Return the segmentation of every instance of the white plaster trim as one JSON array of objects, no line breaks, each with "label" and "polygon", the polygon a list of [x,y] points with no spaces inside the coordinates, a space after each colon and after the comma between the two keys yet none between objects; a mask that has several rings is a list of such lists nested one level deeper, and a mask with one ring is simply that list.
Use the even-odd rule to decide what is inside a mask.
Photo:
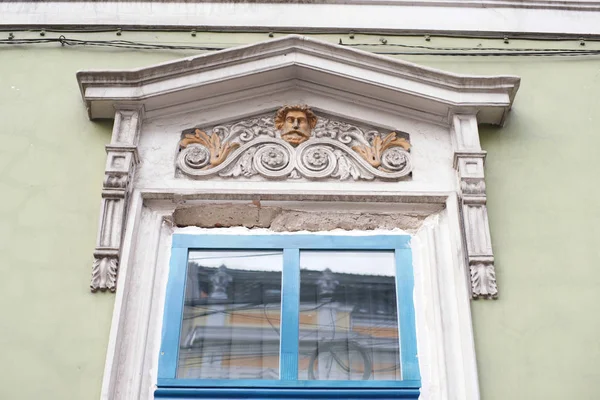
[{"label": "white plaster trim", "polygon": [[[224,234],[268,234],[273,232],[262,229],[229,228],[225,229],[171,228],[167,220],[177,205],[174,201],[157,200],[154,193],[135,191],[132,196],[132,218],[127,225],[124,242],[125,250],[120,273],[119,288],[115,305],[101,398],[105,400],[152,400],[156,383],[166,285],[168,275],[171,238],[173,232],[195,234],[199,233]],[[422,400],[479,400],[476,364],[470,314],[469,291],[466,279],[466,264],[462,252],[459,217],[459,204],[455,195],[439,193],[435,205],[442,199],[446,209],[430,217],[413,237],[412,242],[415,276],[415,302],[418,348],[422,378]],[[353,200],[354,207],[381,201],[376,195],[366,193]],[[351,232],[336,230],[324,233],[348,235],[367,234],[399,234],[401,230],[385,231]],[[320,205],[326,208],[340,204],[335,195],[322,193]],[[280,194],[298,206],[303,198],[302,194]],[[163,198],[176,199],[176,193],[164,193]],[[255,198],[251,193],[241,194],[248,200]],[[148,253],[149,247],[157,250]]]},{"label": "white plaster trim", "polygon": [[143,111],[138,107],[125,109],[121,107],[115,111],[115,120],[110,144],[106,146],[107,156],[102,194],[102,201],[96,247],[94,251],[94,260],[92,268],[92,277],[90,286],[92,291],[115,291],[120,258],[122,237],[128,210],[128,198],[132,187],[131,182],[135,172],[135,166],[139,162],[137,148],[143,116]]},{"label": "white plaster trim", "polygon": [[285,37],[133,70],[79,71],[77,77],[81,92],[91,118],[112,118],[115,107],[134,104],[141,106],[148,112],[205,98],[226,97],[225,102],[230,103],[251,97],[268,84],[291,81],[298,87],[314,84],[336,91],[340,97],[347,93],[411,109],[418,109],[429,121],[450,121],[451,115],[475,113],[480,123],[502,124],[518,90],[520,78],[513,76],[491,76],[487,77],[455,74],[298,35],[290,35]]},{"label": "white plaster trim", "polygon": [[493,253],[486,204],[487,200],[484,170],[484,162],[486,153],[481,149],[480,145],[477,121],[475,115],[455,115],[453,119],[454,167],[457,171],[460,186],[459,191],[461,197],[463,226],[470,272],[471,289],[473,298],[496,298],[498,294]]},{"label": "white plaster trim", "polygon": [[600,35],[599,13],[600,5],[599,1],[503,0],[337,0],[324,0],[309,3],[267,2],[96,2],[0,2],[1,26],[99,26],[183,28],[192,28],[214,30],[272,30],[306,32],[314,31],[325,32],[355,31],[396,33],[417,32],[431,33],[446,32],[482,34],[487,33],[540,36],[565,34],[576,35]]},{"label": "white plaster trim", "polygon": [[[127,217],[127,196],[137,160],[137,144],[144,112],[165,109],[173,110],[176,105],[192,102],[198,98],[229,97],[220,101],[219,109],[235,109],[237,114],[247,112],[249,105],[240,105],[239,96],[262,90],[265,85],[289,82],[319,84],[330,89],[330,96],[342,98],[350,92],[356,96],[393,104],[401,109],[418,110],[422,119],[432,123],[445,124],[454,142],[454,167],[457,171],[461,198],[464,234],[469,262],[473,297],[495,298],[497,294],[493,255],[487,215],[483,162],[485,153],[481,151],[477,127],[482,122],[502,124],[511,105],[520,82],[520,78],[508,76],[482,77],[457,75],[332,44],[296,35],[130,71],[89,71],[76,74],[91,117],[116,117],[112,141],[108,151],[103,207],[93,270],[92,290],[115,290],[115,284],[123,225]],[[166,182],[156,178],[155,171],[146,171],[146,179],[136,187],[159,187]],[[434,191],[453,188],[453,182],[436,181],[430,184]],[[172,182],[182,195],[187,182]],[[410,182],[418,185],[405,185],[405,193],[427,182]],[[166,153],[159,152],[162,158],[154,160],[160,165],[164,165]],[[221,113],[221,118],[234,118],[234,112]],[[242,194],[252,187],[250,183],[243,185]],[[170,166],[163,171],[170,175]],[[218,182],[212,186],[213,191],[219,186]],[[197,190],[203,187],[193,184]]]}]

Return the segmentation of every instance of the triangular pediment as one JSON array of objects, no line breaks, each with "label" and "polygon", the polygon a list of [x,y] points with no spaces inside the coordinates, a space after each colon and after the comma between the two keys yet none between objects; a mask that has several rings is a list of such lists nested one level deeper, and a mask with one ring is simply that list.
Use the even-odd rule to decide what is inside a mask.
[{"label": "triangular pediment", "polygon": [[296,35],[291,35],[282,38],[182,59],[145,68],[129,70],[79,71],[77,78],[90,118],[113,118],[115,109],[142,105],[147,115],[175,107],[189,107],[209,100],[214,104],[225,104],[251,98],[257,93],[284,91],[294,89],[324,93],[328,96],[348,99],[386,108],[398,113],[439,124],[449,124],[454,114],[476,114],[479,123],[502,124],[512,103],[520,82],[519,77],[507,76],[486,77],[459,75],[421,66],[400,60]]}]

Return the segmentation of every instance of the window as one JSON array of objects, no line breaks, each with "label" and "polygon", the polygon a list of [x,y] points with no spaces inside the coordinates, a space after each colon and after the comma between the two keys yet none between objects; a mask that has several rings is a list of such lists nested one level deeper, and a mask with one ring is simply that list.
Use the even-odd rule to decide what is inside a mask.
[{"label": "window", "polygon": [[390,398],[418,398],[420,382],[417,354],[413,300],[413,274],[409,236],[233,235],[198,235],[174,234],[163,325],[162,343],[159,361],[157,398]]}]

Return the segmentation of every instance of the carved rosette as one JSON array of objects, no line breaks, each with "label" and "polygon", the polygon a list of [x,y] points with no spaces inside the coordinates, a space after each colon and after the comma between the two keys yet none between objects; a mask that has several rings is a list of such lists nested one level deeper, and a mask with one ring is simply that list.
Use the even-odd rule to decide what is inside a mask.
[{"label": "carved rosette", "polygon": [[[250,177],[258,175],[268,179],[305,178],[309,179],[400,180],[410,175],[412,168],[408,135],[391,132],[384,133],[374,130],[366,130],[345,122],[318,118],[305,106],[294,106],[281,109],[278,114],[277,129],[273,116],[253,118],[232,124],[217,126],[208,132],[198,129],[193,129],[184,134],[179,144],[179,152],[176,162],[178,171],[192,178],[201,179],[215,176],[226,177]],[[298,122],[298,112],[287,126],[281,112],[290,109],[311,112],[302,126],[302,111]],[[303,134],[310,132],[308,140],[289,140],[288,135],[296,129]]]}]

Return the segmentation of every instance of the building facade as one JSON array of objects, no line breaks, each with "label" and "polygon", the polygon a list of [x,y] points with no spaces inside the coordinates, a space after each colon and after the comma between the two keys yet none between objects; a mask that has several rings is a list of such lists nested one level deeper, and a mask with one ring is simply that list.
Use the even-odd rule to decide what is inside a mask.
[{"label": "building facade", "polygon": [[[429,399],[598,398],[597,382],[596,261],[597,191],[592,183],[598,160],[593,154],[600,108],[599,5],[592,1],[554,2],[322,2],[311,3],[101,2],[2,2],[0,12],[4,35],[0,55],[2,225],[5,328],[0,336],[7,352],[1,398],[118,399],[234,397],[232,386],[246,390],[242,380],[263,380],[261,398],[292,395],[274,381],[288,380],[291,388],[305,387],[302,396],[385,396]],[[211,381],[214,387],[179,384],[186,379]],[[323,381],[355,383],[338,386]]]}]

